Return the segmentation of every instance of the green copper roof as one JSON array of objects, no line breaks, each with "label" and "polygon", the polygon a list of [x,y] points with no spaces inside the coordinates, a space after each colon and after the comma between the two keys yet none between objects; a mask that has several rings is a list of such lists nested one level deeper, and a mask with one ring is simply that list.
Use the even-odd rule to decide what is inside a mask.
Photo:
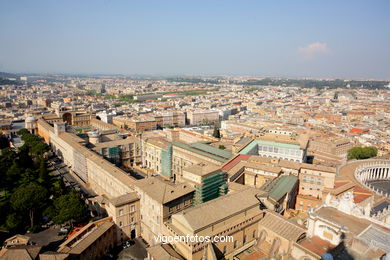
[{"label": "green copper roof", "polygon": [[270,182],[264,184],[260,189],[266,191],[267,193],[261,195],[263,198],[263,196],[267,196],[271,197],[275,200],[278,201],[287,193],[291,191],[294,187],[298,180],[299,179],[295,176],[291,175],[287,176],[282,176]]},{"label": "green copper roof", "polygon": [[[220,149],[212,147],[213,146],[202,144],[196,143],[188,145],[183,143],[177,142],[172,142],[173,146],[177,146],[187,150],[204,156],[218,161],[221,162],[226,162],[232,155],[232,154],[228,152],[231,156],[227,157],[228,153],[221,153],[220,151],[224,152],[227,152]],[[221,150],[219,151],[215,151],[217,150]]]},{"label": "green copper roof", "polygon": [[229,153],[231,152],[225,150],[219,149],[210,145],[204,143],[196,142],[198,143],[193,143],[189,145],[197,149],[202,150],[215,155],[228,159],[232,157],[232,153]]}]

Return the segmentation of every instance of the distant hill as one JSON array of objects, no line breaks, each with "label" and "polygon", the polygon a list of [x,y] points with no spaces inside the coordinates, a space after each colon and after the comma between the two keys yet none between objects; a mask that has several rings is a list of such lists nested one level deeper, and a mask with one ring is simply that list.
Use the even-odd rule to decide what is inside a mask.
[{"label": "distant hill", "polygon": [[11,73],[3,72],[0,71],[0,78],[17,78],[20,77],[16,74]]},{"label": "distant hill", "polygon": [[[4,72],[0,72],[0,85],[16,85],[20,84],[19,77],[17,74],[8,73]],[[17,80],[10,80],[10,78],[15,79]]]}]

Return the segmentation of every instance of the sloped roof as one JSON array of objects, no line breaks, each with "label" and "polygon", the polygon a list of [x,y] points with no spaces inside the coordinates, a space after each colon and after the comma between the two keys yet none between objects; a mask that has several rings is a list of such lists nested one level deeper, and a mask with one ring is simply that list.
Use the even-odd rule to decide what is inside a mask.
[{"label": "sloped roof", "polygon": [[300,226],[278,214],[272,211],[267,211],[264,217],[264,218],[259,221],[259,224],[274,232],[280,236],[290,241],[292,241],[296,242],[300,236],[306,232],[306,230],[304,227]]},{"label": "sloped roof", "polygon": [[372,244],[388,252],[390,252],[390,243],[389,245],[390,237],[390,232],[376,227],[372,225],[368,226],[363,232],[358,235],[359,238],[366,242],[370,244]]},{"label": "sloped roof", "polygon": [[215,223],[251,208],[259,206],[259,200],[255,197],[262,191],[252,188],[247,189],[219,197],[215,199],[183,211],[172,216],[172,219],[176,220],[195,232]]},{"label": "sloped roof", "polygon": [[184,168],[184,171],[186,171],[199,176],[205,176],[209,174],[214,173],[218,171],[220,171],[220,167],[214,164],[207,162],[205,163],[200,163]]},{"label": "sloped roof", "polygon": [[164,181],[157,177],[153,177],[144,179],[136,181],[136,186],[138,187],[153,199],[160,203],[164,204],[174,200],[185,195],[195,191],[195,190],[191,185],[187,184],[174,184],[168,181]]},{"label": "sloped roof", "polygon": [[[63,246],[65,247],[60,246],[62,249],[59,251],[62,253],[76,254],[80,254],[83,252],[90,246],[108,230],[115,225],[113,222],[104,222],[104,223],[96,227],[91,233],[84,237],[83,237],[81,241],[70,247],[67,245]],[[64,244],[65,243],[71,239],[68,239]]]},{"label": "sloped roof", "polygon": [[120,206],[133,201],[138,200],[139,200],[139,198],[136,192],[131,192],[111,199],[110,202],[115,206]]},{"label": "sloped roof", "polygon": [[199,142],[195,143],[190,144],[190,146],[200,150],[208,152],[208,153],[216,155],[223,158],[228,159],[232,157],[232,153],[226,150],[224,150],[214,147],[210,145]]},{"label": "sloped roof", "polygon": [[53,252],[49,251],[39,255],[39,259],[42,260],[64,260],[68,258],[69,256],[69,254],[65,253]]},{"label": "sloped roof", "polygon": [[227,171],[228,171],[234,167],[236,165],[242,161],[246,161],[252,156],[250,155],[239,154],[236,156],[231,160],[225,164],[222,168],[222,170]]},{"label": "sloped roof", "polygon": [[272,197],[275,201],[279,201],[285,194],[290,192],[294,187],[298,180],[297,176],[291,175],[287,175],[289,176],[281,176],[277,178],[270,182],[264,184],[260,189],[268,193],[261,195],[262,197],[267,196]]},{"label": "sloped roof", "polygon": [[[201,155],[215,160],[223,163],[225,162],[233,155],[229,155],[231,156],[227,158],[225,153],[222,157],[221,154],[217,154],[217,153],[214,149],[220,150],[220,149],[207,145],[205,146],[209,146],[207,148],[202,146],[203,145],[197,145],[193,146],[193,144],[190,145],[178,142],[172,142],[173,145],[192,152],[196,153]],[[209,150],[209,147],[213,147],[211,148]]]},{"label": "sloped roof", "polygon": [[185,259],[174,250],[171,245],[167,244],[157,244],[159,245],[152,246],[148,248],[147,249],[148,253],[156,260],[183,260]]},{"label": "sloped roof", "polygon": [[42,247],[41,246],[31,245],[22,245],[13,247],[9,248],[6,248],[0,251],[1,252],[0,257],[3,260],[28,260],[37,259],[39,253]]}]

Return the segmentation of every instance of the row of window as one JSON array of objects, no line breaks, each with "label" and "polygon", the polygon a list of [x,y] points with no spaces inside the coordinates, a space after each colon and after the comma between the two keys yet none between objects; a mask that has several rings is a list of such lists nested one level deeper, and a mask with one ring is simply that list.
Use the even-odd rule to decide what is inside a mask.
[{"label": "row of window", "polygon": [[[135,219],[136,218],[132,217],[130,219],[130,224],[134,224],[135,223]],[[124,225],[122,221],[120,221],[119,224],[120,227],[123,227]]]},{"label": "row of window", "polygon": [[[135,205],[130,205],[130,212],[128,213],[132,213],[135,212]],[[124,211],[125,210],[121,209],[119,211],[119,216],[120,216],[124,215]]]},{"label": "row of window", "polygon": [[310,176],[310,179],[309,176],[303,176],[302,182],[307,183],[314,184],[316,182],[317,185],[322,185],[322,179],[320,178],[315,179],[313,176]]},{"label": "row of window", "polygon": [[[177,206],[169,207],[169,213],[174,213],[172,212],[177,211],[181,209],[181,204],[180,204],[175,205]],[[187,206],[191,204],[192,202],[192,200],[185,200],[184,202],[184,206]]]},{"label": "row of window", "polygon": [[[314,190],[313,188],[309,188],[309,190],[312,190],[310,191]],[[305,187],[300,188],[303,190],[305,190]],[[321,190],[318,188],[315,190],[319,191]]]},{"label": "row of window", "polygon": [[258,149],[259,153],[264,152],[268,152],[284,154],[289,155],[297,156],[301,155],[301,151],[296,149],[283,148],[271,146],[265,145],[258,145]]}]

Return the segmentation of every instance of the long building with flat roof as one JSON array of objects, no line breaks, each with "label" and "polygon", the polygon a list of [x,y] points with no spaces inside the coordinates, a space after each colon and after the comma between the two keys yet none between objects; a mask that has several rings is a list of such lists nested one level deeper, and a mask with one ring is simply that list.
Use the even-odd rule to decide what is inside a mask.
[{"label": "long building with flat roof", "polygon": [[270,158],[278,159],[282,159],[297,162],[304,162],[306,157],[306,147],[302,147],[298,144],[289,143],[281,141],[258,140],[254,140],[243,148],[239,153],[242,154],[257,155]]}]

